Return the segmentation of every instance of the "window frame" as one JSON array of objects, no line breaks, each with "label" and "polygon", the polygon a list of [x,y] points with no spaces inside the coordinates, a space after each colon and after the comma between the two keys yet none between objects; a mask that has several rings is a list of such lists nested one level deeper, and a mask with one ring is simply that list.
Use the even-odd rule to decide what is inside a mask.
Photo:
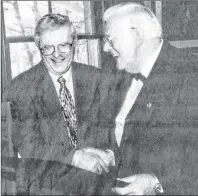
[{"label": "window frame", "polygon": [[[2,37],[2,46],[3,50],[2,51],[2,55],[4,62],[1,69],[4,75],[2,79],[4,80],[2,81],[4,86],[9,83],[12,79],[11,60],[10,48],[10,44],[15,43],[23,43],[27,42],[31,43],[34,42],[34,36],[6,36],[5,28],[4,11],[3,0],[1,5],[2,13],[2,29],[1,31],[3,36]],[[98,33],[95,33],[95,29],[94,16],[93,4],[95,2],[89,1],[89,3],[83,0],[84,8],[84,13],[88,13],[92,15],[91,16],[89,20],[85,20],[85,27],[86,27],[85,31],[89,30],[90,32],[89,33],[77,34],[77,37],[79,40],[84,39],[88,40],[97,39],[99,40],[99,45],[97,53],[98,66],[99,68],[101,67],[100,62],[101,62],[100,57],[101,49],[100,51],[101,45],[102,35]],[[48,5],[48,13],[52,13],[52,2],[53,1],[49,0],[47,1]],[[91,63],[90,61],[94,62],[92,61],[94,60],[89,57],[93,55],[88,55],[88,64],[92,64]],[[89,54],[92,50],[91,51],[91,46],[89,43],[88,45],[88,52]],[[87,29],[90,25],[92,29]],[[95,53],[93,57],[96,57]]]}]

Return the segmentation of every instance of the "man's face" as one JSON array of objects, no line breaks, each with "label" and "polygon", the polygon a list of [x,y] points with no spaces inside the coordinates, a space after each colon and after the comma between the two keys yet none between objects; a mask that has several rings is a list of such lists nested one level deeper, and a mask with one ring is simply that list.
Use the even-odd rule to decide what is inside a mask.
[{"label": "man's face", "polygon": [[136,58],[136,52],[138,45],[138,40],[137,31],[131,28],[130,29],[129,21],[126,20],[126,18],[114,18],[108,20],[105,27],[105,37],[106,39],[104,45],[104,51],[107,52],[111,53],[112,56],[116,59],[117,63],[117,69],[121,70],[125,69],[129,66],[131,66]]},{"label": "man's face", "polygon": [[56,75],[60,75],[64,73],[68,70],[73,59],[74,53],[73,38],[71,34],[71,28],[67,26],[64,26],[57,29],[44,31],[41,36],[40,39],[40,48],[43,61],[48,71]]}]

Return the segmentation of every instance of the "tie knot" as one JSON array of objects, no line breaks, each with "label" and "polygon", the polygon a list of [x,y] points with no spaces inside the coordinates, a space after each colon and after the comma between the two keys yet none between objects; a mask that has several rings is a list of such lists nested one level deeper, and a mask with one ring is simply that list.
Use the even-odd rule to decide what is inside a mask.
[{"label": "tie knot", "polygon": [[62,77],[64,76],[60,76],[57,80],[60,84],[65,84],[66,82],[66,80]]}]

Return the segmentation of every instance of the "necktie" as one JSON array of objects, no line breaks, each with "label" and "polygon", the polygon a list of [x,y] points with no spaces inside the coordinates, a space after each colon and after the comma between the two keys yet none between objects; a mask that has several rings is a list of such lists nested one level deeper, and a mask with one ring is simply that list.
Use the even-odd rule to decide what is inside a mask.
[{"label": "necktie", "polygon": [[127,72],[124,70],[119,70],[116,72],[116,76],[118,80],[117,83],[118,84],[122,83],[123,84],[130,84],[131,81],[134,77],[137,81],[140,80],[141,80],[143,84],[145,84],[147,79],[143,74],[139,73],[131,73]]},{"label": "necktie", "polygon": [[133,74],[135,79],[137,80],[141,80],[144,84],[146,80],[146,77],[140,73],[135,73],[137,74]]},{"label": "necktie", "polygon": [[68,136],[69,136],[70,144],[73,147],[77,147],[77,133],[76,116],[74,104],[73,100],[70,93],[65,84],[66,83],[65,79],[61,76],[60,76],[57,81],[60,83],[59,96],[60,103],[62,108],[62,112],[64,117],[64,119],[67,124]]}]

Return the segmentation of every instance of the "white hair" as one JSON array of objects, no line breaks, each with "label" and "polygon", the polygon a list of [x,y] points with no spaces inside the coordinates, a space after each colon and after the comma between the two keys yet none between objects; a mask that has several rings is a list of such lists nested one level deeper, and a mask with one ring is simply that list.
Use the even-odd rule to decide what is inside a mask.
[{"label": "white hair", "polygon": [[72,23],[69,19],[69,17],[64,15],[59,14],[55,14],[51,13],[52,14],[47,14],[42,17],[38,22],[35,28],[34,39],[37,46],[39,47],[40,43],[40,37],[43,32],[49,30],[57,29],[63,26],[67,26],[71,28],[71,34],[75,41],[77,38],[76,32],[75,28]]},{"label": "white hair", "polygon": [[161,38],[162,38],[162,29],[161,25],[156,17],[149,8],[146,7],[140,4],[132,2],[127,2],[129,3],[121,3],[113,6],[107,9],[104,14],[103,17],[104,22],[107,23],[109,19],[118,18],[123,18],[130,21],[129,22],[130,28],[135,28],[140,31],[144,39]]}]

